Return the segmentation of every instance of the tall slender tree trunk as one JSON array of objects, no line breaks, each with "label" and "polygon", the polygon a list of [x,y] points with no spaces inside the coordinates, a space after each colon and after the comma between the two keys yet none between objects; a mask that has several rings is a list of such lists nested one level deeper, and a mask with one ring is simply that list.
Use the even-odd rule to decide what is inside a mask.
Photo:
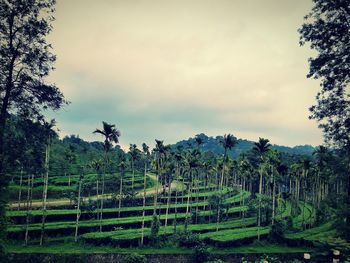
[{"label": "tall slender tree trunk", "polygon": [[196,182],[195,180],[196,188],[196,197],[195,201],[196,203],[195,218],[195,222],[197,225],[198,221],[198,215],[199,211],[198,208],[199,196],[198,198],[199,194],[199,180],[201,179],[197,178]]},{"label": "tall slender tree trunk", "polygon": [[123,187],[123,177],[124,173],[122,170],[120,178],[119,194],[118,212],[118,218],[120,218],[120,213],[122,201],[122,197],[123,193],[122,191]]},{"label": "tall slender tree trunk", "polygon": [[222,190],[223,189],[224,175],[226,160],[227,150],[225,147],[224,157],[222,171],[221,173],[220,186],[219,190]]},{"label": "tall slender tree trunk", "polygon": [[192,180],[193,176],[192,169],[190,171],[190,175],[191,181],[189,185],[189,190],[187,194],[186,212],[186,222],[188,218],[189,209],[190,205],[190,200],[192,196],[192,188],[193,178]]},{"label": "tall slender tree trunk", "polygon": [[169,180],[170,182],[168,184],[168,192],[167,205],[166,209],[165,224],[165,232],[166,230],[168,218],[168,215],[169,209],[171,198],[171,186],[172,182],[173,181]]},{"label": "tall slender tree trunk", "polygon": [[272,198],[272,225],[274,225],[275,217],[275,201],[276,203],[275,197],[276,199],[275,194],[275,178],[273,175],[273,183]]},{"label": "tall slender tree trunk", "polygon": [[107,150],[105,153],[105,162],[104,169],[102,177],[102,183],[101,198],[100,215],[100,229],[99,227],[100,232],[102,232],[103,214],[104,197],[105,185],[105,180],[106,172],[108,168],[108,161]]},{"label": "tall slender tree trunk", "polygon": [[50,148],[50,137],[48,140],[47,148],[46,146],[45,163],[45,175],[44,179],[43,196],[42,218],[41,232],[40,241],[40,246],[42,246],[44,241],[45,227],[45,221],[47,214],[46,205],[47,207],[47,202],[48,182],[49,168]]},{"label": "tall slender tree trunk", "polygon": [[97,216],[97,220],[99,220],[99,213],[100,215],[99,208],[100,201],[99,196],[99,183],[98,176],[100,175],[97,175],[96,185],[96,189],[97,203],[97,214],[96,212]]},{"label": "tall slender tree trunk", "polygon": [[146,194],[146,187],[147,181],[146,177],[147,171],[147,163],[145,160],[144,169],[144,182],[143,197],[143,201],[142,218],[142,222],[141,239],[141,246],[145,245],[144,244],[144,235],[145,217],[145,212]]},{"label": "tall slender tree trunk", "polygon": [[131,158],[132,168],[132,192],[134,189],[134,179],[135,175],[134,164],[134,160],[135,159]]},{"label": "tall slender tree trunk", "polygon": [[24,242],[27,247],[28,241],[29,223],[31,211],[30,203],[31,191],[31,177],[29,173],[28,172],[27,179],[27,193],[26,210],[26,221],[25,234],[25,238]]},{"label": "tall slender tree trunk", "polygon": [[156,178],[156,193],[154,197],[154,209],[153,214],[156,214],[156,212],[158,204],[157,205],[158,201],[158,197],[159,185],[159,181],[161,170],[161,161],[159,157],[158,159],[158,170]]},{"label": "tall slender tree trunk", "polygon": [[75,234],[75,242],[77,242],[78,233],[79,221],[81,215],[80,206],[81,194],[82,178],[79,179],[78,194],[78,199],[76,215],[76,219]]},{"label": "tall slender tree trunk", "polygon": [[258,202],[259,200],[258,215],[258,239],[260,242],[260,235],[261,219],[261,199],[263,183],[263,173],[262,168],[260,168],[259,173],[259,198]]},{"label": "tall slender tree trunk", "polygon": [[18,197],[18,206],[17,210],[20,210],[21,203],[22,187],[23,171],[23,167],[21,167],[20,176],[19,192]]},{"label": "tall slender tree trunk", "polygon": [[100,201],[101,199],[100,208],[100,222],[99,231],[102,232],[103,215],[104,198],[105,181],[105,170],[102,176],[102,184],[101,197]]}]

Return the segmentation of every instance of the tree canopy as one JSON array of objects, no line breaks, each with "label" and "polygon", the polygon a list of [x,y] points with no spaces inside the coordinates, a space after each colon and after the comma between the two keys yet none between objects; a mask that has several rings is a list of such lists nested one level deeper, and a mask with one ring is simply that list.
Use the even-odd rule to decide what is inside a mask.
[{"label": "tree canopy", "polygon": [[299,30],[301,45],[310,44],[311,49],[317,51],[317,55],[309,59],[310,69],[307,77],[321,80],[321,89],[317,95],[317,104],[310,108],[311,114],[310,118],[316,119],[319,123],[324,132],[326,139],[330,142],[334,142],[341,146],[350,147],[350,99],[349,94],[350,72],[350,1],[346,0],[314,0],[314,6],[312,10],[305,18],[305,22]]}]

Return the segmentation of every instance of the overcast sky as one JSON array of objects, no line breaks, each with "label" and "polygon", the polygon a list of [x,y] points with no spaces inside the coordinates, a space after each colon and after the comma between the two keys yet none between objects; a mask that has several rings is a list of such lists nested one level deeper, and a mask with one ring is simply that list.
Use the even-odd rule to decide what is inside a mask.
[{"label": "overcast sky", "polygon": [[308,67],[307,60],[312,54],[307,47],[299,47],[297,30],[303,22],[303,16],[312,8],[311,0],[156,0],[58,0],[53,31],[49,38],[57,56],[56,69],[49,77],[64,93],[71,104],[54,115],[62,135],[75,134],[86,140],[102,140],[100,136],[91,134],[93,130],[100,127],[103,120],[116,125],[122,135],[120,139],[123,148],[130,143],[140,144],[145,142],[153,146],[155,139],[161,139],[170,144],[202,132],[213,136],[231,133],[240,138],[256,140],[260,137],[268,138],[272,143],[285,145],[322,144],[322,135],[315,122],[308,120],[308,107],[315,103],[315,96],[318,89],[318,82],[306,78]]}]

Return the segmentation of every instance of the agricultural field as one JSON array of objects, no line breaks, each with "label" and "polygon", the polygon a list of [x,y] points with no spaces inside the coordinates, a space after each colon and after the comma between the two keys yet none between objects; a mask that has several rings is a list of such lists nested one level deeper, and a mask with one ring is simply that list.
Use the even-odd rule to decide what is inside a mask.
[{"label": "agricultural field", "polygon": [[[157,182],[157,175],[155,171],[144,174],[139,171],[134,172],[134,179],[132,179],[132,172],[128,171],[123,174],[123,195],[116,195],[110,184],[119,190],[120,174],[106,174],[104,179],[106,188],[103,195],[96,188],[96,181],[102,179],[101,175],[89,173],[84,176],[81,182],[87,190],[80,194],[79,211],[77,207],[78,198],[67,199],[63,189],[61,194],[48,192],[47,202],[53,201],[46,211],[42,209],[42,200],[37,199],[28,200],[25,194],[21,196],[22,200],[18,200],[19,193],[28,191],[27,180],[14,176],[11,185],[12,196],[16,196],[9,207],[7,214],[9,220],[7,250],[14,253],[34,253],[38,251],[50,253],[66,253],[73,250],[86,253],[99,251],[103,253],[139,253],[144,254],[191,253],[198,244],[205,245],[213,254],[234,253],[260,253],[264,247],[266,253],[297,253],[312,251],[311,241],[326,240],[337,235],[330,222],[320,226],[313,227],[315,216],[312,204],[301,201],[292,214],[292,199],[284,198],[282,194],[277,194],[274,220],[280,223],[289,219],[290,225],[283,234],[276,237],[274,226],[269,222],[272,218],[271,209],[264,208],[263,222],[258,227],[257,210],[254,206],[254,195],[237,184],[226,185],[220,191],[214,181],[206,184],[197,177],[191,182],[186,178],[179,177],[170,184],[164,186]],[[67,176],[54,176],[48,180],[52,188],[72,189],[70,194],[77,196],[80,175],[71,175],[69,179]],[[43,190],[43,179],[34,179],[33,192]],[[285,245],[293,240],[297,243],[291,247]],[[271,238],[282,240],[282,244],[278,245]],[[135,189],[131,193],[131,181]],[[45,223],[43,231],[43,215],[45,215]],[[104,199],[103,209],[99,206]],[[22,187],[17,186],[22,179]],[[41,238],[44,245],[39,245]],[[21,250],[17,249],[27,243]],[[156,235],[154,228],[157,223]],[[69,180],[71,186],[67,186]]]}]

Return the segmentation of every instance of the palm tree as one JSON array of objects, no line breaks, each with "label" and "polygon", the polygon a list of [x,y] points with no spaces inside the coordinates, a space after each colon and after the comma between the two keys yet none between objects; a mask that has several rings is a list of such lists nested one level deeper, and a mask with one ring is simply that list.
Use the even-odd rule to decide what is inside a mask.
[{"label": "palm tree", "polygon": [[187,195],[186,214],[185,219],[187,225],[188,221],[189,212],[192,209],[192,202],[191,205],[191,209],[190,208],[190,200],[192,200],[192,195],[195,179],[197,173],[198,175],[199,159],[199,151],[197,150],[193,150],[187,155],[188,175],[188,188]]},{"label": "palm tree", "polygon": [[[222,192],[223,187],[224,177],[225,172],[226,164],[228,157],[227,151],[232,149],[237,143],[237,139],[231,134],[227,134],[229,135],[224,135],[224,137],[222,141],[220,141],[220,144],[223,146],[224,150],[224,154],[223,165],[221,173],[220,187],[219,188]],[[217,232],[219,228],[220,214],[220,209],[218,209],[217,218],[217,225],[216,230]]]},{"label": "palm tree", "polygon": [[[65,150],[64,155],[65,165],[66,163],[65,172],[65,177],[67,173],[67,171],[70,167],[76,160],[75,147],[74,149],[73,145],[69,145],[68,149]],[[69,169],[68,174],[68,186],[72,185],[71,184],[71,173]]]},{"label": "palm tree", "polygon": [[115,144],[119,143],[120,131],[115,128],[115,125],[111,124],[107,124],[109,123],[103,121],[103,130],[97,129],[92,133],[99,134],[100,134],[104,136],[104,149],[105,153],[104,158],[104,170],[102,180],[102,195],[100,209],[101,209],[100,218],[100,232],[102,232],[103,209],[104,192],[105,184],[105,179],[106,171],[108,167],[109,163],[108,154],[112,148],[114,142]]},{"label": "palm tree", "polygon": [[[174,155],[175,163],[176,161],[175,179],[178,183],[179,181],[180,171],[181,161],[183,160],[183,156],[181,154],[179,150]],[[178,189],[179,188],[175,187],[175,210],[174,227],[174,233],[176,233],[177,221],[177,211],[178,193]]]},{"label": "palm tree", "polygon": [[224,175],[225,171],[225,167],[228,157],[227,151],[232,149],[237,143],[237,140],[233,135],[229,134],[224,136],[223,140],[220,141],[220,143],[224,148],[224,152],[223,167],[221,175],[220,185],[220,189],[221,191],[223,187]]},{"label": "palm tree", "polygon": [[140,153],[138,149],[137,148],[136,144],[130,144],[129,151],[132,169],[132,185],[131,187],[133,192],[134,188],[134,184],[135,170],[135,162],[138,158]]},{"label": "palm tree", "polygon": [[271,150],[270,152],[269,150],[268,160],[270,167],[271,174],[269,175],[271,176],[270,179],[272,187],[272,219],[271,224],[274,225],[275,215],[275,209],[276,205],[275,201],[276,199],[275,195],[276,193],[276,189],[275,185],[276,183],[276,179],[277,173],[275,173],[276,168],[279,166],[280,162],[279,156],[277,151]]},{"label": "palm tree", "polygon": [[259,141],[254,143],[254,147],[253,150],[258,156],[260,162],[259,167],[259,200],[258,219],[258,240],[260,240],[260,236],[261,216],[261,199],[263,183],[263,175],[264,169],[265,155],[269,150],[271,146],[268,139],[260,138],[259,137]]},{"label": "palm tree", "polygon": [[141,241],[141,246],[143,246],[144,242],[144,234],[145,216],[145,212],[146,194],[147,176],[147,165],[149,161],[150,154],[149,150],[149,146],[146,145],[148,144],[143,143],[142,145],[144,157],[144,182],[143,197],[142,222]]},{"label": "palm tree", "polygon": [[166,149],[163,143],[163,141],[158,140],[154,140],[156,141],[156,145],[154,151],[156,155],[156,167],[157,171],[156,184],[156,193],[154,197],[154,209],[153,213],[156,214],[158,194],[159,188],[159,181],[161,176],[163,165],[164,157]]},{"label": "palm tree", "polygon": [[328,149],[327,147],[321,145],[321,146],[317,147],[313,154],[315,157],[316,166],[317,174],[315,185],[315,203],[319,209],[320,201],[323,199],[322,194],[322,186],[324,183],[322,179],[326,169],[331,154]]},{"label": "palm tree", "polygon": [[78,185],[78,193],[77,204],[76,219],[75,234],[75,238],[74,239],[76,243],[77,241],[78,233],[79,221],[81,214],[80,208],[81,198],[81,192],[82,184],[84,176],[84,167],[82,167],[81,176],[80,174]]},{"label": "palm tree", "polygon": [[90,163],[89,167],[94,171],[97,173],[96,180],[96,191],[97,205],[96,209],[97,213],[96,212],[97,218],[98,221],[99,219],[99,205],[100,201],[99,196],[99,183],[101,175],[101,168],[103,164],[103,161],[101,160],[94,160]]},{"label": "palm tree", "polygon": [[45,173],[43,191],[43,201],[42,212],[43,210],[42,217],[41,233],[40,242],[40,247],[43,243],[44,239],[45,224],[45,221],[47,214],[46,206],[47,204],[48,180],[49,172],[49,167],[50,155],[52,139],[57,135],[53,128],[55,126],[56,122],[54,119],[49,122],[43,121],[43,135],[46,140],[45,153],[45,160],[44,167]]},{"label": "palm tree", "polygon": [[302,219],[302,226],[304,230],[305,228],[305,207],[307,200],[306,189],[307,191],[307,179],[311,165],[311,160],[309,159],[304,159],[302,162],[302,184],[301,182],[304,200],[303,205],[303,209],[302,214],[303,212]]},{"label": "palm tree", "polygon": [[125,164],[125,159],[122,159],[119,165],[120,169],[120,176],[119,191],[119,195],[118,214],[118,218],[120,218],[120,213],[122,201],[123,195],[123,178],[125,175],[125,170],[127,167],[126,162]]}]

